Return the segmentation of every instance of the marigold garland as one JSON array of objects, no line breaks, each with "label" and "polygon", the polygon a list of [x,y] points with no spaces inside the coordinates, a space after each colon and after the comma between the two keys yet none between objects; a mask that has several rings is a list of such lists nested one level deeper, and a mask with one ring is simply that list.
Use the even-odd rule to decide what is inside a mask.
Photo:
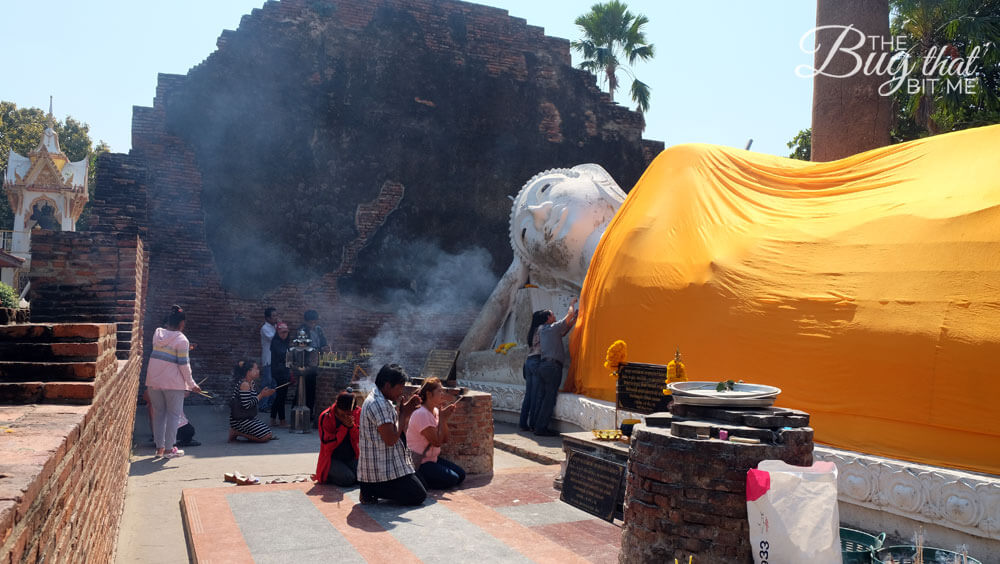
[{"label": "marigold garland", "polygon": [[507,354],[510,349],[516,346],[516,342],[510,342],[499,345],[495,350],[495,353],[500,354]]},{"label": "marigold garland", "polygon": [[604,367],[612,371],[611,376],[617,379],[619,366],[626,363],[627,353],[627,344],[622,340],[615,340],[607,350],[606,359],[604,363]]}]

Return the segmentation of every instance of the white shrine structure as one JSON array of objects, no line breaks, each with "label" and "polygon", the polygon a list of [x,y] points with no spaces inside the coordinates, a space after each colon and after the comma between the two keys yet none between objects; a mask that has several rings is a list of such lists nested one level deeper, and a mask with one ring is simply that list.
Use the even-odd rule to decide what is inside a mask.
[{"label": "white shrine structure", "polygon": [[[14,215],[14,221],[10,254],[24,261],[21,265],[22,271],[30,268],[30,240],[33,229],[45,229],[59,231],[76,231],[76,224],[89,198],[88,187],[88,157],[74,163],[61,151],[58,136],[54,129],[51,98],[47,125],[38,146],[25,157],[10,150],[3,184],[3,188]],[[17,288],[16,272],[4,264],[2,281]]]}]

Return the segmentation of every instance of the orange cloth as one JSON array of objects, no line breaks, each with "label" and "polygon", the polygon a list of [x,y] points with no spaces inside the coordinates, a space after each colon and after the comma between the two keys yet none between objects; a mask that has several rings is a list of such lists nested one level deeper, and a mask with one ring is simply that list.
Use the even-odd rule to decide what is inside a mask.
[{"label": "orange cloth", "polygon": [[614,401],[614,382],[603,365],[607,348],[618,338],[627,342],[629,361],[666,364],[679,346],[691,380],[719,381],[733,379],[781,387],[777,404],[810,412],[816,441],[841,448],[938,465],[1000,474],[1000,145],[1000,126],[989,126],[882,148],[830,163],[810,163],[717,146],[687,145],[672,147],[658,156],[640,179],[609,226],[593,258],[581,295],[581,317],[571,338],[573,392]]}]

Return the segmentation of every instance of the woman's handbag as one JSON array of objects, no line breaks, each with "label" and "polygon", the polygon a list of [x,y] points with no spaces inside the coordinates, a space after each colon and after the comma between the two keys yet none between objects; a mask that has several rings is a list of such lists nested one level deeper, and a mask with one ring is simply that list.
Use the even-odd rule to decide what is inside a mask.
[{"label": "woman's handbag", "polygon": [[230,401],[231,416],[234,420],[255,418],[258,413],[257,405],[253,404],[250,408],[245,408],[242,406],[240,392],[236,391],[233,395]]}]

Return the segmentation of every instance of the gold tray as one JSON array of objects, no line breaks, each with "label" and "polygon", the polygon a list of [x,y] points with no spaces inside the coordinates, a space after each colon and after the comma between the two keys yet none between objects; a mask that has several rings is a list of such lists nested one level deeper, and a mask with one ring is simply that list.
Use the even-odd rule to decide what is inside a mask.
[{"label": "gold tray", "polygon": [[614,429],[612,430],[592,430],[593,435],[594,433],[595,440],[605,440],[610,441],[615,440],[619,440],[623,437],[620,429]]}]

